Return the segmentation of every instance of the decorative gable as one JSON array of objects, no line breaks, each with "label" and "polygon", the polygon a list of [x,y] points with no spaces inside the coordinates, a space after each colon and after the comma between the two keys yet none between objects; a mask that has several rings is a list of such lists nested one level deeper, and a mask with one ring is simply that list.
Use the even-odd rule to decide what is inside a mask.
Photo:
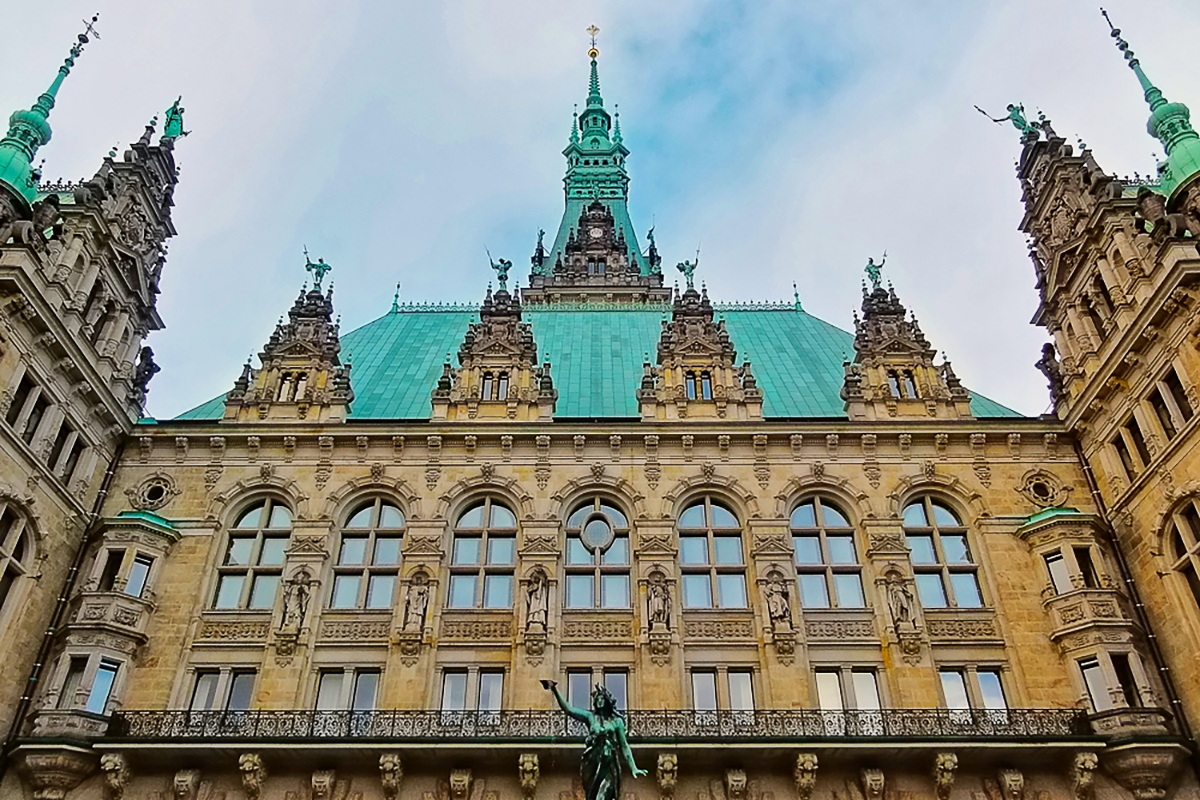
[{"label": "decorative gable", "polygon": [[906,416],[949,418],[972,417],[969,393],[961,385],[947,360],[938,366],[933,363],[936,353],[921,330],[915,316],[908,317],[893,288],[879,287],[877,271],[871,278],[876,282],[872,291],[863,286],[862,318],[855,314],[854,362],[846,364],[842,398],[846,401],[848,414],[853,419],[875,419]]},{"label": "decorative gable", "polygon": [[523,322],[520,298],[515,293],[510,294],[503,285],[494,295],[490,288],[480,309],[480,322],[471,324],[458,351],[459,368],[454,370],[448,362],[432,394],[432,419],[437,420],[547,420],[552,418],[557,400],[548,362],[539,366],[536,346],[530,324]]},{"label": "decorative gable", "polygon": [[323,294],[318,286],[306,292],[302,290],[289,312],[287,322],[281,320],[259,356],[263,368],[254,371],[247,362],[233,389],[226,396],[224,421],[304,421],[327,422],[344,421],[354,396],[350,381],[350,365],[340,362],[339,325],[333,321],[332,289]]},{"label": "decorative gable", "polygon": [[691,286],[682,294],[676,296],[672,310],[672,319],[664,322],[657,350],[657,366],[645,362],[643,379],[637,395],[643,421],[691,418],[715,418],[756,419],[762,417],[762,394],[755,381],[748,362],[735,367],[737,353],[722,321],[714,321],[714,311],[705,290],[698,292]]}]

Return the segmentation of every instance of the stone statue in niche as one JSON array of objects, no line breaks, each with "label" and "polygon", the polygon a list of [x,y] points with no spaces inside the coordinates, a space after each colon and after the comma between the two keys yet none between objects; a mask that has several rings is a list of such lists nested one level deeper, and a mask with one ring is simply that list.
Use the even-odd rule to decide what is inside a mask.
[{"label": "stone statue in niche", "polygon": [[659,627],[669,628],[670,622],[670,607],[671,603],[669,591],[664,577],[660,574],[656,573],[651,579],[647,589],[647,615],[650,629],[653,630]]},{"label": "stone statue in niche", "polygon": [[418,572],[413,578],[407,589],[403,622],[403,631],[422,631],[429,599],[428,577],[422,572]]},{"label": "stone statue in niche", "polygon": [[886,586],[888,605],[896,629],[916,627],[915,613],[912,594],[907,587],[901,574],[895,571],[888,573]]},{"label": "stone statue in niche", "polygon": [[526,602],[527,606],[526,629],[532,631],[545,631],[547,624],[548,600],[548,581],[544,572],[539,569],[533,572],[528,581],[526,588]]},{"label": "stone statue in niche", "polygon": [[280,631],[298,632],[303,625],[308,605],[312,592],[312,575],[305,569],[300,569],[284,585],[283,610],[280,627]]},{"label": "stone statue in niche", "polygon": [[773,628],[787,630],[792,629],[792,620],[787,585],[779,574],[775,573],[765,586],[766,603],[769,617]]}]

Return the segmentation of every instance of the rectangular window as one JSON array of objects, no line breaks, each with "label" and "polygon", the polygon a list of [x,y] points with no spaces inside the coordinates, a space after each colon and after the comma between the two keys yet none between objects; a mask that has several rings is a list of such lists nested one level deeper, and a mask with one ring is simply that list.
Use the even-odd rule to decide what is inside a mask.
[{"label": "rectangular window", "polygon": [[1127,421],[1124,428],[1129,438],[1132,442],[1143,465],[1148,466],[1151,462],[1152,458],[1140,426],[1136,418],[1131,416]]},{"label": "rectangular window", "polygon": [[1079,667],[1094,711],[1099,712],[1111,709],[1113,705],[1103,673],[1097,658],[1090,658],[1079,661]]},{"label": "rectangular window", "polygon": [[956,710],[969,709],[971,705],[968,696],[964,674],[958,670],[941,670],[939,674],[947,709]]},{"label": "rectangular window", "polygon": [[244,711],[250,709],[253,699],[253,691],[256,674],[255,670],[234,670],[231,676],[229,693],[225,708],[230,711]]},{"label": "rectangular window", "polygon": [[443,687],[441,707],[443,711],[462,711],[466,709],[467,680],[467,672],[454,672],[446,671],[443,677]]},{"label": "rectangular window", "polygon": [[715,672],[701,671],[693,671],[692,676],[692,693],[693,709],[697,711],[716,711],[717,706],[716,676]]},{"label": "rectangular window", "polygon": [[60,475],[64,480],[69,480],[72,476],[82,456],[86,449],[86,443],[81,435],[74,440],[63,466]]},{"label": "rectangular window", "polygon": [[58,708],[70,708],[73,704],[77,693],[81,685],[83,677],[87,667],[87,658],[83,656],[72,656],[69,662],[67,674],[57,702]]},{"label": "rectangular window", "polygon": [[22,434],[22,438],[27,444],[31,444],[34,437],[36,435],[37,429],[50,405],[49,401],[44,394],[40,394],[35,400],[31,412],[26,420]]},{"label": "rectangular window", "polygon": [[1074,548],[1074,554],[1079,568],[1083,583],[1086,588],[1099,588],[1100,583],[1098,574],[1092,558],[1091,548],[1084,546]]},{"label": "rectangular window", "polygon": [[11,426],[15,426],[28,399],[35,385],[30,376],[26,373],[21,379],[15,392],[6,417],[6,422]]},{"label": "rectangular window", "polygon": [[572,670],[567,673],[567,695],[568,703],[577,708],[590,708],[591,671]]},{"label": "rectangular window", "polygon": [[1120,433],[1110,442],[1117,455],[1122,466],[1126,472],[1126,477],[1131,478],[1135,477],[1139,474],[1139,470],[1134,462],[1122,435]]},{"label": "rectangular window", "polygon": [[604,685],[613,696],[618,710],[623,712],[627,710],[628,704],[628,676],[626,672],[622,671],[611,671],[606,669],[604,673]]},{"label": "rectangular window", "polygon": [[1127,705],[1134,708],[1143,706],[1141,696],[1130,665],[1130,655],[1121,653],[1113,653],[1110,657],[1117,680]]},{"label": "rectangular window", "polygon": [[1045,561],[1055,593],[1063,594],[1073,590],[1068,567],[1061,551],[1044,555]]},{"label": "rectangular window", "polygon": [[1158,420],[1168,440],[1173,439],[1178,432],[1171,415],[1170,410],[1159,389],[1155,389],[1148,397],[1148,402],[1153,409]]},{"label": "rectangular window", "polygon": [[1007,704],[1002,685],[1000,672],[996,670],[978,670],[976,674],[983,708],[989,710],[1007,710]]},{"label": "rectangular window", "polygon": [[85,708],[86,711],[96,714],[104,714],[112,692],[120,666],[119,662],[108,659],[101,659],[92,686]]},{"label": "rectangular window", "polygon": [[375,707],[377,691],[380,679],[380,672],[372,670],[356,671],[353,695],[351,699],[351,709],[355,711],[362,711],[373,710]]},{"label": "rectangular window", "polygon": [[845,707],[842,693],[840,672],[832,670],[820,670],[815,673],[819,708],[824,711],[842,711]]},{"label": "rectangular window", "polygon": [[751,711],[755,709],[752,684],[752,673],[748,671],[734,671],[730,670],[728,675],[730,702],[730,709],[737,711]]},{"label": "rectangular window", "polygon": [[125,554],[125,550],[107,550],[105,556],[104,565],[97,588],[101,592],[110,592],[114,590],[115,586]]},{"label": "rectangular window", "polygon": [[496,712],[496,722],[498,722],[498,713],[502,707],[504,673],[497,671],[492,672],[480,672],[479,677],[479,689],[478,710],[482,712]]},{"label": "rectangular window", "polygon": [[196,673],[195,683],[189,708],[192,711],[205,711],[215,708],[217,701],[217,690],[221,674],[215,670]]},{"label": "rectangular window", "polygon": [[48,466],[53,469],[58,462],[69,438],[74,431],[64,420],[59,429],[55,437],[53,446],[47,461]]},{"label": "rectangular window", "polygon": [[1173,368],[1168,370],[1162,380],[1163,384],[1179,411],[1184,424],[1190,420],[1194,414],[1194,410],[1189,400],[1176,370]]},{"label": "rectangular window", "polygon": [[344,671],[330,671],[321,673],[319,677],[316,705],[316,711],[330,711],[337,710],[342,707],[342,693],[345,676]]},{"label": "rectangular window", "polygon": [[144,593],[148,576],[153,563],[153,558],[140,553],[135,556],[125,588],[125,593],[135,597],[141,597]]},{"label": "rectangular window", "polygon": [[687,574],[682,575],[683,603],[684,608],[709,608],[713,607],[711,580],[707,573]]},{"label": "rectangular window", "polygon": [[878,689],[876,673],[872,670],[857,670],[852,671],[852,677],[856,709],[863,711],[877,711],[881,709],[881,703]]}]

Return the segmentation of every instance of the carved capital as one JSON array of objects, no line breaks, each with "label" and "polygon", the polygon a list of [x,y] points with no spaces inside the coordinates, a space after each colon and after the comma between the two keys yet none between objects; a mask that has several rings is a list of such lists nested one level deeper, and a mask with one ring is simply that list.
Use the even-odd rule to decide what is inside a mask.
[{"label": "carved capital", "polygon": [[100,769],[104,779],[104,788],[106,800],[122,800],[127,785],[130,777],[130,771],[124,753],[104,753],[100,759]]},{"label": "carved capital", "polygon": [[1092,752],[1077,753],[1073,761],[1070,775],[1073,793],[1075,800],[1091,800],[1094,796],[1094,773],[1098,766],[1098,756]]},{"label": "carved capital", "polygon": [[663,800],[668,800],[674,796],[678,775],[678,763],[677,754],[672,752],[659,753],[657,758],[656,775],[657,780]]},{"label": "carved capital", "polygon": [[955,780],[955,776],[958,765],[957,755],[949,752],[936,754],[933,772],[936,797],[940,800],[947,800],[949,796]]}]

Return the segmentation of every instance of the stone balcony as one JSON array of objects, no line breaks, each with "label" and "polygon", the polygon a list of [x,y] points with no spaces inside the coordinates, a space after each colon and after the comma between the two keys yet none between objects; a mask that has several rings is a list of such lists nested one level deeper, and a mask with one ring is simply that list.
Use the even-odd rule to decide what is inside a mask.
[{"label": "stone balcony", "polygon": [[1059,594],[1047,592],[1043,604],[1052,622],[1052,638],[1056,640],[1082,629],[1097,626],[1131,627],[1132,623],[1124,605],[1124,599],[1115,589],[1103,588],[1085,588]]},{"label": "stone balcony", "polygon": [[145,629],[155,606],[152,593],[145,597],[136,597],[120,591],[83,591],[74,601],[75,607],[71,615],[69,626],[72,631],[101,628],[109,632],[130,637],[139,644],[146,641]]},{"label": "stone balcony", "polygon": [[89,712],[81,708],[67,709],[48,708],[40,710],[34,715],[31,734],[32,738],[87,740],[94,740],[102,737],[109,731],[110,717]]},{"label": "stone balcony", "polygon": [[1093,731],[1109,740],[1118,740],[1142,737],[1160,737],[1172,735],[1171,714],[1164,709],[1158,708],[1135,708],[1123,707],[1090,715],[1088,721]]}]

